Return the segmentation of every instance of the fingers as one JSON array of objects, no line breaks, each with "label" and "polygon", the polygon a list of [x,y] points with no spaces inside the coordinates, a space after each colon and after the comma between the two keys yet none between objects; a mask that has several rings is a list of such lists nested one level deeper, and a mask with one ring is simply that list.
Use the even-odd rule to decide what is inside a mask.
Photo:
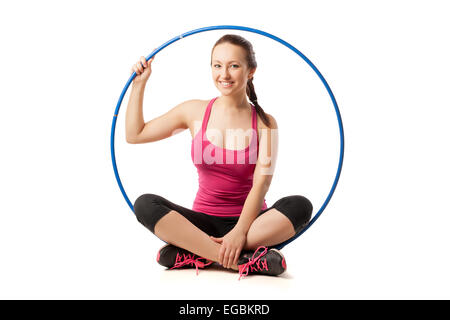
[{"label": "fingers", "polygon": [[222,245],[219,251],[219,255],[218,259],[219,265],[220,263],[223,267],[224,265],[224,257],[226,249],[223,245]]},{"label": "fingers", "polygon": [[[131,69],[131,73],[135,72],[137,74],[135,75],[140,75],[146,71],[151,65],[155,57],[154,55],[150,60],[149,58],[148,62],[144,56],[141,56],[138,61]],[[151,72],[151,68],[148,73],[147,71],[146,74],[152,73]],[[155,47],[154,51],[156,49]]]},{"label": "fingers", "polygon": [[133,64],[132,71],[132,72],[136,72],[136,75],[140,75],[143,71],[143,68],[140,61],[138,62],[134,65]]},{"label": "fingers", "polygon": [[224,255],[223,262],[222,264],[224,268],[228,268],[227,263],[228,265],[228,257],[229,253],[228,248],[226,251],[225,249]]},{"label": "fingers", "polygon": [[238,248],[233,248],[223,243],[223,238],[215,238],[211,236],[210,237],[211,239],[216,242],[222,244],[219,250],[218,261],[218,263],[222,265],[225,268],[230,268],[234,265],[237,265],[240,255],[242,249]]},{"label": "fingers", "polygon": [[144,67],[142,68],[147,68],[148,66],[147,61],[145,57],[141,56],[140,59],[139,63],[140,61],[140,64]]},{"label": "fingers", "polygon": [[227,268],[231,268],[233,265],[234,264],[238,264],[234,262],[236,261],[237,251],[231,248],[226,248],[223,253],[222,263],[221,263],[223,267]]},{"label": "fingers", "polygon": [[[139,60],[132,68],[132,72],[136,72],[137,75],[139,75],[143,73],[145,69],[147,69],[149,65],[145,57],[141,56],[139,59]],[[151,61],[150,62],[154,59],[153,58],[149,60]]]},{"label": "fingers", "polygon": [[232,250],[231,249],[228,253],[226,264],[226,268],[231,268],[234,258],[234,251]]},{"label": "fingers", "polygon": [[227,248],[224,253],[224,256],[222,265],[224,268],[228,268],[228,264],[229,258],[230,250]]},{"label": "fingers", "polygon": [[222,242],[222,238],[217,239],[218,238],[210,237],[216,239],[215,242],[222,243],[221,247],[219,251],[218,262],[225,268],[231,268],[235,259],[235,252],[236,251],[231,248],[226,247]]},{"label": "fingers", "polygon": [[233,261],[232,265],[233,263],[233,265],[237,265],[241,251],[242,250],[236,250]]},{"label": "fingers", "polygon": [[234,250],[229,248],[223,244],[223,238],[217,238],[210,236],[211,239],[216,242],[220,244],[222,244],[219,251],[218,261],[223,267],[227,268],[231,268],[231,265],[232,267],[235,256]]},{"label": "fingers", "polygon": [[147,64],[145,59],[146,58],[141,56],[139,61],[136,63],[136,67],[139,72],[139,74],[143,72],[144,72],[144,66],[146,69]]},{"label": "fingers", "polygon": [[219,252],[219,263],[225,268],[230,268],[233,260],[232,257],[234,257],[233,252],[231,249],[227,248],[222,245],[221,249]]},{"label": "fingers", "polygon": [[242,245],[230,243],[224,238],[226,237],[218,238],[211,236],[210,235],[210,239],[217,243],[221,244],[218,254],[218,263],[220,264],[225,268],[231,268],[235,265],[237,265],[242,249]]}]

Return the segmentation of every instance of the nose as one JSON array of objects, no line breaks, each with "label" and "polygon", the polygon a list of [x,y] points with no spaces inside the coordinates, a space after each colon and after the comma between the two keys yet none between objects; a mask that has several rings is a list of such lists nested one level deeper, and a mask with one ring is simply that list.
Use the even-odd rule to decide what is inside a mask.
[{"label": "nose", "polygon": [[229,79],[230,74],[228,68],[222,68],[221,72],[220,73],[222,79]]}]

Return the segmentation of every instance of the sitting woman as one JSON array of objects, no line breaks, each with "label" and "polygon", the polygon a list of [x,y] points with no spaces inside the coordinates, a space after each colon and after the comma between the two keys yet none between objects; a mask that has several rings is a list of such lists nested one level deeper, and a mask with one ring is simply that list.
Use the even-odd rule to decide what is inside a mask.
[{"label": "sitting woman", "polygon": [[131,72],[136,72],[126,112],[126,138],[128,143],[144,143],[162,140],[183,129],[189,129],[192,137],[191,156],[199,176],[199,187],[191,210],[155,194],[144,194],[135,199],[134,210],[138,221],[167,244],[158,251],[157,260],[161,265],[169,268],[190,267],[203,268],[216,262],[227,268],[239,271],[240,276],[253,273],[277,276],[287,270],[284,256],[273,247],[295,236],[310,220],[313,207],[308,199],[300,195],[293,195],[281,198],[268,208],[264,198],[269,189],[274,171],[278,143],[277,124],[273,116],[264,112],[258,103],[252,81],[257,65],[251,43],[239,35],[228,34],[220,38],[213,47],[211,55],[212,78],[221,95],[210,100],[189,100],[180,104],[161,116],[144,123],[142,107],[145,85],[151,73],[151,67],[154,57],[148,61],[143,56],[133,67]]}]

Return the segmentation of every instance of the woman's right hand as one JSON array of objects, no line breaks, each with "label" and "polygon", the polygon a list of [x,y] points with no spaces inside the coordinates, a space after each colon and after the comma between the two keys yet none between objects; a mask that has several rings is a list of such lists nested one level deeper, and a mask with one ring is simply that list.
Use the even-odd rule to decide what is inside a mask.
[{"label": "woman's right hand", "polygon": [[145,57],[141,56],[138,62],[134,65],[133,66],[131,70],[131,74],[133,74],[133,72],[136,72],[136,76],[133,81],[134,84],[141,84],[145,85],[152,72],[151,68],[151,64],[154,59],[154,55],[148,62]]}]

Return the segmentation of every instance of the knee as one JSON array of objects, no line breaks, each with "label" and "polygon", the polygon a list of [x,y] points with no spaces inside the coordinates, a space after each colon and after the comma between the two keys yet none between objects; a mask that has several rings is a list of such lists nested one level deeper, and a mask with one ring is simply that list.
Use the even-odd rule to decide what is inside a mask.
[{"label": "knee", "polygon": [[152,194],[146,193],[148,194],[143,194],[136,199],[134,203],[134,211],[136,215],[138,218],[143,215],[145,215],[148,210],[154,203],[158,201],[158,196],[154,194]]},{"label": "knee", "polygon": [[312,214],[313,206],[309,199],[303,196],[299,195],[291,195],[293,196],[288,196],[279,200],[278,203],[279,208],[278,210],[283,212],[291,221],[293,225],[296,232],[300,230],[310,221]]},{"label": "knee", "polygon": [[309,222],[311,218],[313,209],[313,206],[309,199],[303,196],[299,195],[294,195],[292,200],[294,203],[296,208],[298,208],[298,214],[304,222],[305,223]]},{"label": "knee", "polygon": [[160,203],[161,197],[157,195],[148,193],[140,196],[135,200],[134,205],[134,212],[138,221],[142,224],[148,228],[153,231],[154,227],[154,222],[153,224],[154,217],[154,213],[158,210],[155,210]]}]

